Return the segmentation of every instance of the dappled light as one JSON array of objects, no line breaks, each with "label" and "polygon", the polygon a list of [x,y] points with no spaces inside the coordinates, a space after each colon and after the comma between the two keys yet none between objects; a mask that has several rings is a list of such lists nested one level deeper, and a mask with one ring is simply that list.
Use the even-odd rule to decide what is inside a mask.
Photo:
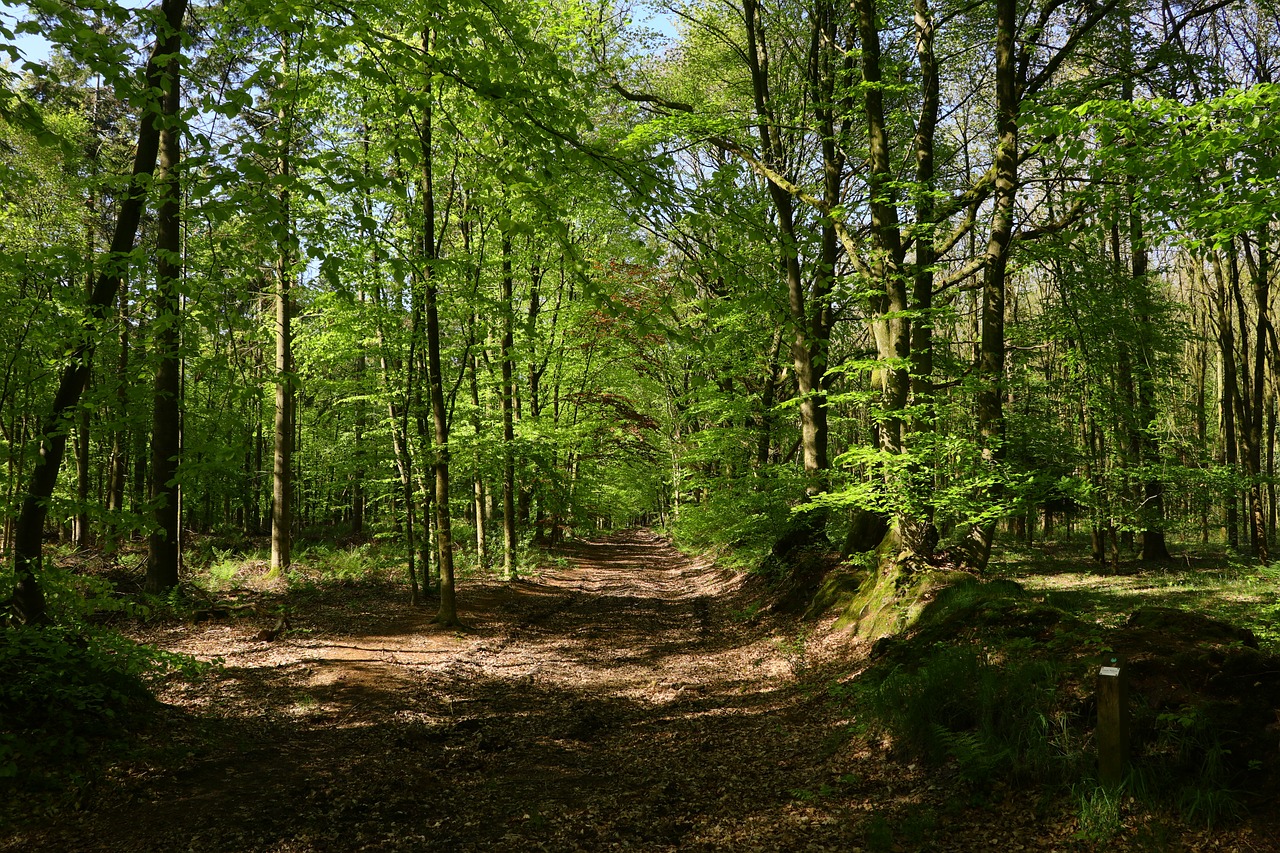
[{"label": "dappled light", "polygon": [[[744,579],[682,554],[658,536],[642,531],[565,545],[525,579],[471,583],[458,606],[465,628],[441,630],[391,588],[365,588],[343,609],[324,599],[293,613],[289,634],[275,642],[255,641],[246,624],[159,627],[146,639],[201,658],[221,660],[221,667],[202,682],[175,684],[161,695],[171,710],[148,742],[175,763],[163,769],[121,765],[114,785],[96,792],[87,812],[16,839],[14,843],[52,849],[152,850],[204,845],[204,849],[308,849],[374,843],[381,849],[518,850],[632,843],[669,849],[747,843],[737,832],[758,811],[764,824],[751,830],[752,845],[771,834],[781,844],[809,822],[793,812],[793,790],[811,787],[824,761],[853,762],[849,753],[822,744],[845,725],[813,695],[800,689],[776,635],[787,623],[751,627],[731,615],[745,604]],[[820,835],[832,842],[855,838],[858,821],[833,819]]]},{"label": "dappled light", "polygon": [[204,0],[2,0],[0,41],[0,852],[345,853],[349,851],[622,851],[781,853],[1280,851],[1280,472],[1280,341],[1274,318],[1280,274],[1280,7],[1275,0],[804,0],[363,0],[283,3]]}]

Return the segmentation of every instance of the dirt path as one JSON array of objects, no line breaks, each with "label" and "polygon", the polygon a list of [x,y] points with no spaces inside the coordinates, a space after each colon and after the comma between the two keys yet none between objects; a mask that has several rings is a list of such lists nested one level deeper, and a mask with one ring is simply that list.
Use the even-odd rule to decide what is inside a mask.
[{"label": "dirt path", "polygon": [[842,727],[821,696],[803,694],[792,675],[801,651],[777,626],[748,625],[738,579],[707,564],[692,561],[652,534],[634,533],[568,547],[532,581],[467,583],[460,598],[466,631],[441,631],[391,587],[334,588],[299,605],[286,637],[271,643],[252,639],[258,624],[171,625],[146,637],[163,647],[224,660],[223,670],[203,684],[173,688],[164,698],[173,706],[164,724],[145,735],[151,750],[91,793],[80,812],[8,840],[3,849],[146,851],[551,850],[753,850],[852,849],[858,822],[806,804],[805,793],[830,784]]},{"label": "dirt path", "polygon": [[0,832],[0,851],[276,851],[280,853],[368,851],[905,851],[1278,850],[1280,838],[1265,825],[1179,835],[1139,826],[1129,842],[1095,845],[1077,838],[1077,809],[1071,798],[997,784],[976,802],[947,766],[929,771],[892,757],[828,697],[827,688],[856,667],[848,642],[810,625],[807,642],[799,624],[759,615],[757,595],[736,577],[686,557],[652,534],[635,532],[565,547],[535,577],[515,583],[467,580],[459,600],[466,631],[442,630],[430,624],[431,611],[407,606],[403,587],[381,583],[330,584],[289,594],[293,628],[274,643],[255,639],[264,619],[151,627],[142,638],[162,647],[224,661],[205,681],[168,687],[162,718],[140,735],[138,753],[89,790],[78,810],[63,811],[16,832]]}]

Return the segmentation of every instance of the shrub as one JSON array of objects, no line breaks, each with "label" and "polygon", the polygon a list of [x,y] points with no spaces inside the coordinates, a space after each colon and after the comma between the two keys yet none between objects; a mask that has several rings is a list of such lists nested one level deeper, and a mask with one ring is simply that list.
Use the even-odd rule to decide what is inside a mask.
[{"label": "shrub", "polygon": [[205,667],[189,659],[140,646],[114,632],[57,626],[27,627],[0,630],[0,778],[34,779],[86,754],[94,744],[120,735],[155,704],[149,686],[157,678],[178,669],[192,675]]}]

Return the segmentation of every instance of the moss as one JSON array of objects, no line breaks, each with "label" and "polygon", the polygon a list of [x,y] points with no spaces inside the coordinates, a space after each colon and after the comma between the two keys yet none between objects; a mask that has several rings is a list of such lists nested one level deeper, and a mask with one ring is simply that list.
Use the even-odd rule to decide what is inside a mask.
[{"label": "moss", "polygon": [[937,593],[957,583],[972,579],[966,572],[909,567],[896,560],[866,579],[842,610],[836,624],[840,628],[853,628],[858,636],[871,640],[901,632],[914,624]]},{"label": "moss", "polygon": [[805,618],[815,618],[834,609],[843,610],[847,608],[867,578],[867,572],[846,566],[841,566],[827,575],[814,596],[805,614]]}]

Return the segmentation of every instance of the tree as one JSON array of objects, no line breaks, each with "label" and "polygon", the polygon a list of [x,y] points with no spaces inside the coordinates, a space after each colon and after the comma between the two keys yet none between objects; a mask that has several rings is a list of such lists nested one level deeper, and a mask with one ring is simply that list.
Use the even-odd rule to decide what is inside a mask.
[{"label": "tree", "polygon": [[181,29],[169,32],[163,40],[164,84],[159,119],[158,163],[155,179],[157,193],[156,347],[160,361],[155,374],[152,434],[151,497],[155,510],[155,527],[150,534],[146,586],[149,592],[162,593],[177,585],[181,560],[179,466],[181,447],[180,303],[179,286],[182,268],[180,167],[181,159],[179,114],[181,106]]},{"label": "tree", "polygon": [[162,62],[177,51],[187,0],[163,0],[156,26],[156,41],[144,69],[145,88],[140,95],[142,114],[137,147],[128,193],[120,205],[114,234],[107,256],[99,262],[94,287],[87,304],[81,330],[71,347],[49,410],[39,425],[40,449],[15,529],[14,552],[15,587],[12,602],[18,614],[27,624],[47,621],[46,606],[39,578],[42,568],[43,527],[66,443],[68,424],[84,388],[100,325],[116,297],[128,255],[132,250],[147,195],[148,180],[155,167],[164,120],[156,94],[168,91]]}]

